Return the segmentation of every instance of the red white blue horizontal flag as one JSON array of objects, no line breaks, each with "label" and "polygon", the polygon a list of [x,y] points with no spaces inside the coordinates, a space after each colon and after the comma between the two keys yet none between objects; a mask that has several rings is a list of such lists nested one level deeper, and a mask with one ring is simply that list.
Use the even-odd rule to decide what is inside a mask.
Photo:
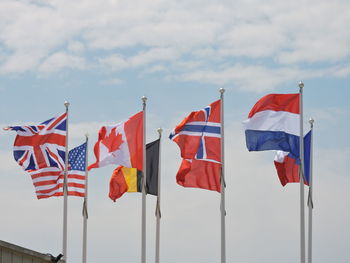
[{"label": "red white blue horizontal flag", "polygon": [[246,121],[244,121],[246,140],[246,144],[249,151],[280,150],[295,155],[293,156],[299,156],[300,117],[299,103],[300,99],[299,94],[269,94],[260,99],[254,106],[250,112]]}]

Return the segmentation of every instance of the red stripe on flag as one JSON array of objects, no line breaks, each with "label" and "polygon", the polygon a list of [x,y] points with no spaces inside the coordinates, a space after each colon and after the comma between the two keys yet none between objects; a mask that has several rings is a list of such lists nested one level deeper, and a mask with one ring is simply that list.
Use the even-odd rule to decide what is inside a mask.
[{"label": "red stripe on flag", "polygon": [[126,123],[125,121],[124,129],[129,149],[131,164],[132,167],[142,171],[143,169],[143,149],[144,145],[143,138],[143,113],[142,111],[132,116]]},{"label": "red stripe on flag", "polygon": [[60,116],[58,117],[57,118],[47,129],[48,130],[52,129],[52,128],[64,119],[66,118],[67,114],[68,113],[65,113]]},{"label": "red stripe on flag", "polygon": [[267,110],[278,111],[284,111],[292,113],[299,114],[300,113],[299,104],[299,93],[295,93],[297,94],[269,94],[261,98],[253,107],[248,116],[248,118],[250,118],[256,114],[258,112]]}]

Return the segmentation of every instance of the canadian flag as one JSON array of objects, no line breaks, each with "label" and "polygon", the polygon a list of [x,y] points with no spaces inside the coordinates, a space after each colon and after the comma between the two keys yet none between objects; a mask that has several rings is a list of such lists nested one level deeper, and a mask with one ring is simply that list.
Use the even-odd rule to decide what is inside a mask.
[{"label": "canadian flag", "polygon": [[104,126],[100,128],[98,140],[94,147],[94,151],[96,159],[95,163],[89,165],[88,169],[103,167],[110,164],[120,165],[131,168],[136,168],[142,171],[143,169],[143,149],[144,145],[143,138],[143,112],[141,111],[128,119],[128,120],[113,126]]}]

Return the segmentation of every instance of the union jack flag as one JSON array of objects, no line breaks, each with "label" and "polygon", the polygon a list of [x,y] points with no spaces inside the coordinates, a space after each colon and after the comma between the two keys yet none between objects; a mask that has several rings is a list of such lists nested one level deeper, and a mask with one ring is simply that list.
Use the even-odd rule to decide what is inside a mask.
[{"label": "union jack flag", "polygon": [[220,100],[218,100],[201,110],[193,112],[182,121],[174,130],[170,135],[169,138],[178,144],[183,159],[176,177],[177,183],[185,187],[190,187],[201,188],[220,192],[221,190],[220,178],[221,164],[221,105]]},{"label": "union jack flag", "polygon": [[65,113],[57,117],[52,118],[36,126],[11,126],[6,129],[18,132],[14,144],[14,158],[21,167],[31,175],[36,190],[37,196],[40,199],[43,193],[45,195],[53,190],[49,186],[58,181],[60,174],[64,171],[65,163],[66,130],[67,114]]}]

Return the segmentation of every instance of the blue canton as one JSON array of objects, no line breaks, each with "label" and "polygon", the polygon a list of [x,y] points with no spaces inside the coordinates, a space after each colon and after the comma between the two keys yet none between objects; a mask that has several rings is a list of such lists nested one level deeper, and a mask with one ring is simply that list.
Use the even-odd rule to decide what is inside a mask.
[{"label": "blue canton", "polygon": [[71,150],[69,152],[68,156],[69,170],[72,170],[85,171],[86,165],[86,153],[87,143],[83,143],[82,145],[78,146]]}]

